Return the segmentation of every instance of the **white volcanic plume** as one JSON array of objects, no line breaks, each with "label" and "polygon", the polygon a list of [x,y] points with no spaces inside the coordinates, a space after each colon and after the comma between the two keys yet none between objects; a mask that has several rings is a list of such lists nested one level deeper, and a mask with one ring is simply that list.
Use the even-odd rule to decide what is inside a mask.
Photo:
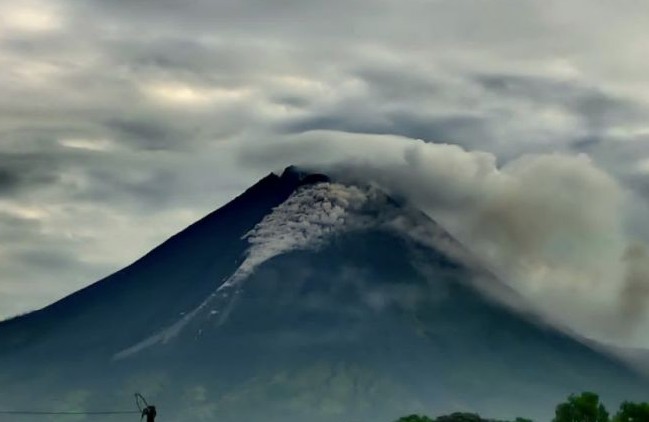
[{"label": "white volcanic plume", "polygon": [[649,271],[646,264],[646,247],[627,230],[630,204],[637,208],[642,203],[585,155],[555,154],[526,155],[501,165],[493,154],[479,151],[468,151],[456,145],[438,144],[390,136],[342,134],[335,132],[311,132],[281,143],[247,150],[244,154],[246,160],[256,162],[262,156],[266,163],[275,158],[278,166],[289,161],[348,180],[375,183],[392,195],[403,198],[438,221],[503,279],[523,293],[549,315],[585,334],[610,340],[634,339],[638,343],[649,343],[642,329],[649,327],[646,314],[649,295]]}]

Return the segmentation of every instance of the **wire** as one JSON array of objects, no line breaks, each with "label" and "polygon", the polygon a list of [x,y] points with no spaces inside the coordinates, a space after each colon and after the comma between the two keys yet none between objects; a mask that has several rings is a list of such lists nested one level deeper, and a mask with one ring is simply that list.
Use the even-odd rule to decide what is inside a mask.
[{"label": "wire", "polygon": [[[135,401],[136,405],[140,412],[142,412],[145,408],[149,407],[149,405],[145,398],[139,393],[135,393],[134,395],[135,397]],[[145,404],[142,407],[141,404]]]},{"label": "wire", "polygon": [[9,415],[109,415],[132,414],[142,414],[143,408],[139,405],[143,402],[147,408],[148,404],[145,398],[140,393],[135,393],[136,405],[139,410],[123,411],[51,411],[17,410],[0,410],[0,414]]},{"label": "wire", "polygon": [[0,410],[0,414],[23,415],[101,415],[124,414],[140,414],[140,411],[62,411],[58,412],[48,411],[4,411]]}]

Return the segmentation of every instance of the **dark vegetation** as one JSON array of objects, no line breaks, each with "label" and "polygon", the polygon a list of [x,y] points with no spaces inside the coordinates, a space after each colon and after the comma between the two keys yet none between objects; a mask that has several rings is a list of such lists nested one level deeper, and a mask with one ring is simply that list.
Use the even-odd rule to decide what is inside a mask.
[{"label": "dark vegetation", "polygon": [[[570,395],[567,400],[556,407],[555,414],[552,422],[649,422],[649,403],[645,402],[641,403],[625,402],[621,404],[617,413],[612,418],[597,394],[590,392],[585,392],[579,395]],[[490,419],[485,419],[476,414],[459,412],[434,418],[422,415],[411,415],[400,418],[395,422],[509,422]],[[518,417],[512,422],[533,422],[532,420]]]}]

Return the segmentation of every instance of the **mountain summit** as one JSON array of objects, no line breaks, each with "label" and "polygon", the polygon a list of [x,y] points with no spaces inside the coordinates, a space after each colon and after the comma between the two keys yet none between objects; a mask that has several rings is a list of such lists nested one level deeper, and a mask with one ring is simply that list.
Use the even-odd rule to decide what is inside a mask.
[{"label": "mountain summit", "polygon": [[[377,187],[348,184],[290,167],[281,175],[269,175],[228,204],[179,233],[130,266],[39,311],[0,323],[0,408],[32,403],[37,396],[41,407],[78,410],[121,405],[132,391],[140,391],[156,403],[165,420],[273,421],[390,421],[401,415],[419,412],[434,414],[459,410],[480,412],[491,417],[548,417],[554,404],[571,392],[595,390],[611,401],[641,397],[649,383],[621,363],[521,310],[524,303],[488,272],[438,224],[419,211],[392,199]],[[493,298],[503,295],[521,306],[507,306]]]}]

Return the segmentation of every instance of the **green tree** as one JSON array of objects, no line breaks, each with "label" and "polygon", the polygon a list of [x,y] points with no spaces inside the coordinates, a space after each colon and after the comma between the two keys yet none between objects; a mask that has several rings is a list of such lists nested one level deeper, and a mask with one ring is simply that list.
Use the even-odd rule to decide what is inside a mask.
[{"label": "green tree", "polygon": [[413,414],[411,415],[405,416],[398,419],[396,422],[432,422],[434,421],[430,418],[424,415],[419,415]]},{"label": "green tree", "polygon": [[614,418],[612,422],[642,422],[649,421],[649,403],[639,403],[626,402],[622,403],[618,412]]},{"label": "green tree", "polygon": [[451,414],[438,417],[434,422],[488,422],[480,417],[478,414],[457,412]]},{"label": "green tree", "polygon": [[556,408],[554,422],[609,422],[609,415],[603,404],[601,403],[597,394],[590,392],[585,392],[579,395],[570,395],[567,401],[558,405]]}]

